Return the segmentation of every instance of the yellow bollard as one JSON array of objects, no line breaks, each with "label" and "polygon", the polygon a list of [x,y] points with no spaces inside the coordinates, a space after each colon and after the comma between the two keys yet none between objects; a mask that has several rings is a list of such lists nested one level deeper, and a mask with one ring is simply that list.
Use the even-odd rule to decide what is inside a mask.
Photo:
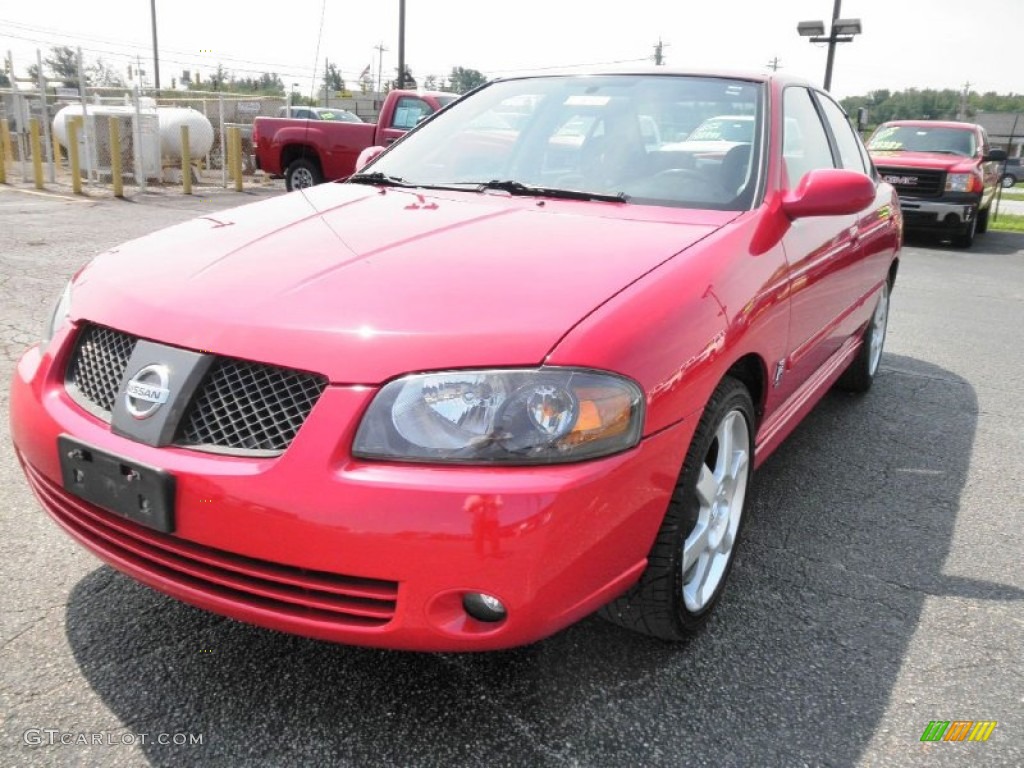
[{"label": "yellow bollard", "polygon": [[121,152],[119,123],[116,117],[108,118],[110,152],[111,154],[111,169],[113,190],[115,197],[123,198],[123,186]]},{"label": "yellow bollard", "polygon": [[43,173],[42,154],[40,136],[40,124],[37,118],[30,119],[30,131],[31,153],[33,164],[34,181],[36,189],[43,189]]},{"label": "yellow bollard", "polygon": [[8,119],[0,119],[0,143],[2,143],[2,159],[13,164],[13,157],[12,146]]},{"label": "yellow bollard", "polygon": [[51,136],[53,148],[53,153],[54,167],[56,172],[60,172],[62,169],[62,159],[59,142],[55,131],[51,131]]},{"label": "yellow bollard", "polygon": [[82,117],[72,117],[66,122],[69,150],[69,163],[72,182],[73,194],[82,194],[82,189],[80,170],[80,163],[78,141],[78,132],[83,123]]},{"label": "yellow bollard", "polygon": [[183,191],[185,195],[192,195],[192,171],[190,154],[189,133],[188,125],[184,124],[180,126],[181,140],[181,154],[182,158],[181,165],[182,171]]},{"label": "yellow bollard", "polygon": [[240,138],[240,133],[238,127],[230,127],[228,133],[229,171],[235,183],[235,192],[242,192],[242,180],[240,150],[241,145]]}]

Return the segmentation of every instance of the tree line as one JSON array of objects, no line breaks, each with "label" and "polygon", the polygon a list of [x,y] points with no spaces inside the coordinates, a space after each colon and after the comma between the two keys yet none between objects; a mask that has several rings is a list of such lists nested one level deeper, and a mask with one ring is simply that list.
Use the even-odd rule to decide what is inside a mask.
[{"label": "tree line", "polygon": [[[216,71],[203,78],[198,71],[185,70],[171,79],[171,89],[178,89],[180,85],[190,90],[221,91],[283,96],[286,92],[285,82],[277,72],[266,72],[256,76],[238,76],[218,62]],[[69,88],[79,88],[78,53],[70,46],[53,46],[44,60],[44,74],[51,84],[59,84]],[[456,65],[447,76],[430,75],[424,78],[423,87],[432,90],[446,90],[462,94],[485,82],[487,77],[477,70]],[[105,62],[101,57],[82,66],[86,87],[127,87],[127,82],[121,71]],[[334,93],[347,91],[345,81],[337,65],[327,62],[319,88]],[[377,84],[368,68],[357,80],[356,88],[365,94],[373,91]],[[417,88],[418,83],[409,66],[406,65],[404,82],[405,88]],[[144,71],[135,71],[140,65],[125,67],[126,79],[142,78]],[[395,77],[382,83],[382,90],[387,91],[397,87],[397,67]],[[38,66],[32,63],[27,69],[27,74],[34,82],[39,76]],[[8,73],[0,71],[0,87],[10,87],[11,83]],[[301,97],[299,101],[309,101]]]},{"label": "tree line", "polygon": [[895,92],[885,89],[871,91],[867,95],[849,97],[840,102],[849,115],[856,115],[859,108],[865,108],[868,112],[869,123],[876,125],[889,120],[908,119],[955,120],[960,119],[971,120],[980,112],[1024,113],[1024,94],[1000,94],[993,92],[979,93],[972,90],[965,95],[962,91],[951,89],[936,90],[912,88]]}]

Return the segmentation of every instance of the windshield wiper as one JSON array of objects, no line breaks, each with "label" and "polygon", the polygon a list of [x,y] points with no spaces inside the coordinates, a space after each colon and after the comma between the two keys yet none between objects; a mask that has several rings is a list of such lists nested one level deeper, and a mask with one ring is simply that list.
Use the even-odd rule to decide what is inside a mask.
[{"label": "windshield wiper", "polygon": [[349,177],[347,181],[353,183],[361,183],[385,186],[402,187],[412,187],[417,186],[399,177],[387,175],[381,172],[373,172],[364,174],[355,174]]},{"label": "windshield wiper", "polygon": [[576,190],[546,187],[530,186],[514,180],[492,180],[473,185],[480,191],[489,190],[496,190],[505,191],[512,195],[547,197],[576,200],[618,202],[627,202],[629,198],[625,193],[606,194]]}]

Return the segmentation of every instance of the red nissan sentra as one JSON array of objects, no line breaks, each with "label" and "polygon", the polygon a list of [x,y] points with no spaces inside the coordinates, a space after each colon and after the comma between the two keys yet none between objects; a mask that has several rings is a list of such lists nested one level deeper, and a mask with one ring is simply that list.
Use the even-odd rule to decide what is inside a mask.
[{"label": "red nissan sentra", "polygon": [[[518,78],[492,82],[434,116],[348,179],[191,221],[100,254],[73,278],[55,306],[45,338],[21,358],[11,391],[12,437],[29,482],[47,512],[86,548],[135,579],[191,604],[264,627],[346,643],[421,650],[484,650],[535,642],[600,608],[614,622],[665,639],[680,639],[704,623],[723,591],[749,503],[753,472],[833,385],[864,392],[878,371],[901,242],[901,216],[893,189],[877,179],[867,153],[836,102],[812,85],[776,75],[694,74],[660,69],[640,72]],[[687,138],[715,116],[750,119],[750,135],[709,154]]]}]

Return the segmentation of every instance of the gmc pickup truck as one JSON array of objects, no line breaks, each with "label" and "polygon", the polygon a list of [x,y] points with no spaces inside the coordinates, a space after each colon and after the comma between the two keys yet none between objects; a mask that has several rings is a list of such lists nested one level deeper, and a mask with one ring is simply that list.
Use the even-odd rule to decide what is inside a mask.
[{"label": "gmc pickup truck", "polygon": [[313,186],[324,181],[346,178],[354,172],[356,161],[362,150],[375,145],[386,146],[417,125],[420,120],[458,98],[458,94],[402,90],[388,92],[376,124],[300,119],[257,117],[253,123],[252,138],[256,168],[276,177],[284,176],[288,190]]},{"label": "gmc pickup truck", "polygon": [[880,124],[866,145],[883,180],[893,185],[899,196],[905,229],[935,231],[949,235],[956,246],[969,249],[977,233],[987,231],[990,210],[1000,179],[1000,163],[1007,157],[1004,150],[991,147],[986,132],[981,126],[971,123],[906,120]]}]

